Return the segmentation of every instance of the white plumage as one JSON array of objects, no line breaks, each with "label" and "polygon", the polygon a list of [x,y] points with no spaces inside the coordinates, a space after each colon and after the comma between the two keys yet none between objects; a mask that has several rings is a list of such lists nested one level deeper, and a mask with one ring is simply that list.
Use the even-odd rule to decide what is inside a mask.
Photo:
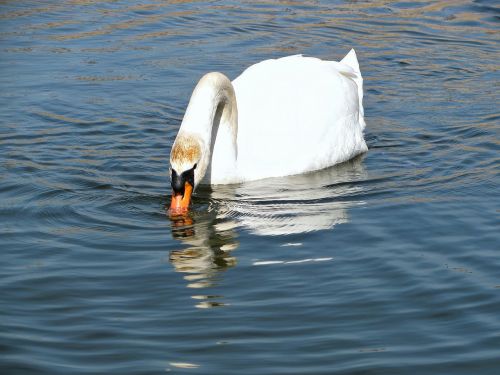
[{"label": "white plumage", "polygon": [[355,52],[351,50],[341,62],[334,62],[298,55],[260,62],[248,68],[231,83],[225,76],[219,73],[209,73],[200,80],[193,93],[171,153],[171,167],[179,174],[196,166],[194,182],[211,184],[232,183],[297,174],[321,169],[350,159],[368,149],[363,137],[364,122],[362,78]]}]

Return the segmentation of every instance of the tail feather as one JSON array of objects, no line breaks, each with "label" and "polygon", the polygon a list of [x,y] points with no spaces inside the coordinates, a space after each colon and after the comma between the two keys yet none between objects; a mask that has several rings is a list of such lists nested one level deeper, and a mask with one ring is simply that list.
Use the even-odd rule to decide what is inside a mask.
[{"label": "tail feather", "polygon": [[340,62],[349,66],[356,72],[358,73],[360,72],[359,67],[359,65],[356,54],[354,49],[351,49],[349,52]]},{"label": "tail feather", "polygon": [[349,67],[353,70],[355,74],[351,77],[356,83],[358,88],[359,108],[359,114],[360,122],[364,128],[366,124],[364,120],[364,110],[362,100],[363,102],[363,79],[361,74],[357,57],[354,49],[351,49],[349,53],[339,62]]}]

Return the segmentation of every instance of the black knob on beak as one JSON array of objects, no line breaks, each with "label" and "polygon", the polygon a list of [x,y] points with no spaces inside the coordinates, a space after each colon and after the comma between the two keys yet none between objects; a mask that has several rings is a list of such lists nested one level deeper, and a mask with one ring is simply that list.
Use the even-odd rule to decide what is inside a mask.
[{"label": "black knob on beak", "polygon": [[171,186],[175,195],[184,195],[185,187],[185,183],[184,174],[178,175],[176,171],[172,169],[171,180]]},{"label": "black knob on beak", "polygon": [[186,182],[190,184],[194,190],[194,170],[196,169],[197,163],[192,168],[184,172],[179,175],[174,169],[172,169],[171,178],[171,185],[175,196],[180,194],[184,196]]}]

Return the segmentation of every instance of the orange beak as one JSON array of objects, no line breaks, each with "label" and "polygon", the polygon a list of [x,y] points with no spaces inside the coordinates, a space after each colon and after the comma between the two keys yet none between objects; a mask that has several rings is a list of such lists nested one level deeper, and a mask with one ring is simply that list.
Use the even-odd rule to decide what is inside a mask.
[{"label": "orange beak", "polygon": [[189,182],[185,182],[184,195],[180,194],[176,194],[173,191],[171,204],[170,211],[175,214],[179,214],[187,212],[189,206],[191,201],[191,197],[193,189],[193,186]]}]

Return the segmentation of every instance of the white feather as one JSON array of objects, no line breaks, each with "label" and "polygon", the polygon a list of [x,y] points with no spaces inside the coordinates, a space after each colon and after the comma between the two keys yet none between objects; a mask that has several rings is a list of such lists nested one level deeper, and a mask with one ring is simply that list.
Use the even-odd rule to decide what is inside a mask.
[{"label": "white feather", "polygon": [[[249,67],[231,83],[220,73],[210,73],[203,78],[195,89],[179,132],[194,137],[204,149],[201,164],[205,170],[199,170],[198,181],[212,184],[231,183],[297,174],[321,169],[350,159],[368,150],[362,134],[365,126],[362,102],[363,95],[362,78],[355,52],[351,50],[341,62],[323,61],[316,58],[296,55],[273,60],[266,60]],[[170,159],[174,168],[179,161]],[[208,147],[213,142],[211,153]],[[218,108],[222,115],[217,116]],[[189,162],[196,163],[201,161],[195,160]]]}]

